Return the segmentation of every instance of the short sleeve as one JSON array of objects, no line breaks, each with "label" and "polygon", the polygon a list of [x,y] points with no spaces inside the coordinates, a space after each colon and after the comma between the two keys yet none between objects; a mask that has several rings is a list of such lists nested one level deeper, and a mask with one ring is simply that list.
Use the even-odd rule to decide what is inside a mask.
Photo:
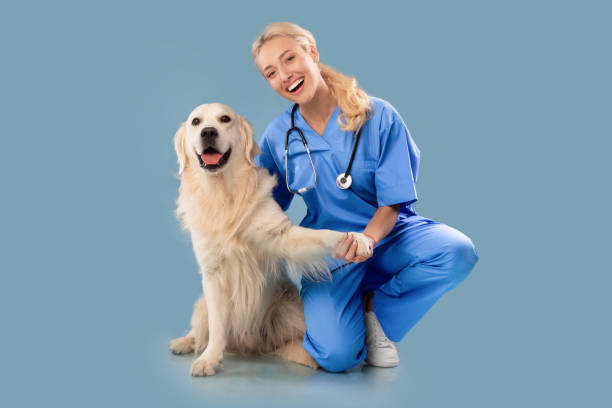
[{"label": "short sleeve", "polygon": [[391,106],[385,120],[381,125],[380,138],[380,154],[375,175],[375,181],[378,206],[386,206],[401,204],[405,208],[418,199],[415,185],[417,180],[420,152],[399,114]]},{"label": "short sleeve", "polygon": [[284,179],[281,175],[268,144],[267,139],[264,135],[259,142],[260,154],[255,157],[255,161],[258,167],[266,168],[277,180],[277,184],[273,190],[273,198],[285,212],[288,209],[293,198],[293,195],[287,190]]}]

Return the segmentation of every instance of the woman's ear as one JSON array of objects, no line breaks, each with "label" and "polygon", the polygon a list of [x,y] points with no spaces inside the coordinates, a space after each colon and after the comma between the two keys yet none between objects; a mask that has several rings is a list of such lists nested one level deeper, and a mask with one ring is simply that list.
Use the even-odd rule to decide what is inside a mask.
[{"label": "woman's ear", "polygon": [[310,45],[310,54],[312,57],[314,62],[317,63],[319,62],[320,56],[315,46],[314,45]]},{"label": "woman's ear", "polygon": [[244,144],[244,151],[245,157],[248,163],[252,166],[256,166],[254,158],[260,152],[259,147],[255,142],[253,138],[253,129],[250,123],[245,119],[241,116],[239,116],[239,121],[240,131]]},{"label": "woman's ear", "polygon": [[178,159],[179,169],[178,174],[178,178],[182,177],[188,159],[187,158],[185,147],[186,129],[185,123],[181,123],[175,134],[174,139],[174,145],[175,149]]}]

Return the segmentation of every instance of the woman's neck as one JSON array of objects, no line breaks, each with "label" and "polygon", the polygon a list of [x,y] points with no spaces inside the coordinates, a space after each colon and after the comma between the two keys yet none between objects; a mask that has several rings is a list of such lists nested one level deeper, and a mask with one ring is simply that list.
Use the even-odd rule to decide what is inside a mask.
[{"label": "woman's neck", "polygon": [[317,90],[313,98],[307,103],[299,105],[300,113],[305,120],[310,124],[314,123],[317,124],[323,123],[324,125],[328,121],[336,107],[337,103],[326,83],[322,80],[322,84]]}]

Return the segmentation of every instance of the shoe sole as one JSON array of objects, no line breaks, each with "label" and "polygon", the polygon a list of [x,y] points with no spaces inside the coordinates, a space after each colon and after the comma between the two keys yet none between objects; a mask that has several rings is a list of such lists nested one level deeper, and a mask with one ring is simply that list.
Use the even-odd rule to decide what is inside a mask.
[{"label": "shoe sole", "polygon": [[374,367],[385,368],[390,368],[395,367],[399,365],[399,361],[397,362],[388,363],[384,364],[374,364],[369,361],[367,359],[365,360],[367,364]]}]

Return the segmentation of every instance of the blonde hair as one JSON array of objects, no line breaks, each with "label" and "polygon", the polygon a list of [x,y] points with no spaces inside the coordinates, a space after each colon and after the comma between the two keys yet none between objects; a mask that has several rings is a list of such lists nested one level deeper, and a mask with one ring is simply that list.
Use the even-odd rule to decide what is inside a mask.
[{"label": "blonde hair", "polygon": [[[321,75],[337,102],[341,113],[338,118],[338,123],[343,131],[354,131],[361,127],[369,117],[372,110],[369,99],[366,93],[358,87],[356,79],[342,73],[319,61],[318,65]],[[316,48],[316,42],[311,32],[293,23],[287,22],[275,22],[267,25],[260,36],[252,43],[252,54],[253,60],[257,57],[263,44],[270,39],[277,36],[284,36],[294,39],[303,50],[309,53],[311,45]]]}]

